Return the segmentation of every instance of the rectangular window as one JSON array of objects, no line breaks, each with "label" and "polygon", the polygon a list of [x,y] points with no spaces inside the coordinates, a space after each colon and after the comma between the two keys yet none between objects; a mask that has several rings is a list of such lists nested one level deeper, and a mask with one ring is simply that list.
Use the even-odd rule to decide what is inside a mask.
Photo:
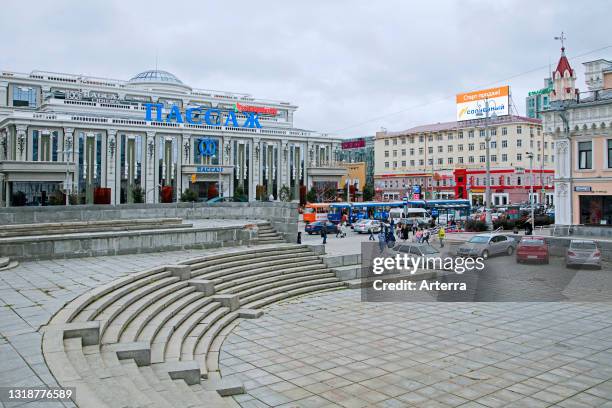
[{"label": "rectangular window", "polygon": [[441,146],[438,146],[438,152],[441,153],[443,152],[443,146],[439,145]]},{"label": "rectangular window", "polygon": [[428,136],[428,141],[431,142],[433,141],[433,136],[431,135]]},{"label": "rectangular window", "polygon": [[406,167],[406,161],[402,161],[402,167]]},{"label": "rectangular window", "polygon": [[491,141],[490,144],[490,148],[494,149],[495,147],[496,149],[496,141]]},{"label": "rectangular window", "polygon": [[385,168],[389,168],[389,162],[385,162],[384,165]]},{"label": "rectangular window", "polygon": [[403,138],[401,138],[401,144],[406,144],[406,140],[403,136]]},{"label": "rectangular window", "polygon": [[453,140],[453,134],[450,134],[450,132],[447,136],[447,140],[449,140],[449,141]]},{"label": "rectangular window", "polygon": [[401,152],[402,156],[405,156],[406,154],[406,149],[402,149]]},{"label": "rectangular window", "polygon": [[414,155],[414,148],[410,148],[410,154],[411,156]]},{"label": "rectangular window", "polygon": [[422,159],[419,160],[419,165],[422,166],[424,165],[424,160]]},{"label": "rectangular window", "polygon": [[507,129],[506,127],[502,127],[502,135],[507,135]]},{"label": "rectangular window", "polygon": [[433,148],[434,147],[430,146],[428,148],[428,153],[431,153],[429,154],[433,153]]},{"label": "rectangular window", "polygon": [[448,160],[448,164],[453,164],[453,157],[450,157],[446,160]]},{"label": "rectangular window", "polygon": [[443,158],[438,158],[437,163],[439,164],[437,165],[442,165],[443,163]]},{"label": "rectangular window", "polygon": [[394,161],[393,163],[393,167],[396,168],[397,168],[397,161]]},{"label": "rectangular window", "polygon": [[480,146],[480,150],[484,150],[486,148],[486,144],[485,142],[481,142],[479,148]]},{"label": "rectangular window", "polygon": [[497,132],[497,129],[496,128],[492,128],[490,132],[491,136],[496,136]]},{"label": "rectangular window", "polygon": [[474,131],[472,130],[471,129],[468,133],[468,138],[473,138],[474,136]]},{"label": "rectangular window", "polygon": [[462,164],[463,162],[463,158],[464,157],[460,156],[458,158],[458,163]]},{"label": "rectangular window", "polygon": [[458,133],[458,137],[459,139],[463,139],[463,131],[459,131]]},{"label": "rectangular window", "polygon": [[593,142],[578,142],[578,169],[588,169],[592,168],[593,164],[593,150],[592,146]]},{"label": "rectangular window", "polygon": [[469,151],[473,151],[474,149],[474,145],[475,144],[472,143],[468,144],[468,149]]},{"label": "rectangular window", "polygon": [[517,134],[522,134],[522,128],[519,124],[519,126],[517,126]]},{"label": "rectangular window", "polygon": [[18,107],[37,107],[37,89],[30,87],[16,85],[12,85],[13,106]]},{"label": "rectangular window", "polygon": [[453,152],[453,145],[448,145],[447,149],[449,153],[450,152]]},{"label": "rectangular window", "polygon": [[389,157],[389,151],[384,151],[384,157]]},{"label": "rectangular window", "polygon": [[397,139],[393,139],[393,145],[397,145]]},{"label": "rectangular window", "polygon": [[397,157],[397,150],[393,150],[393,157]]},{"label": "rectangular window", "polygon": [[502,160],[502,162],[507,162],[507,154],[503,153],[505,154],[502,154],[501,158]]},{"label": "rectangular window", "polygon": [[474,163],[474,156],[469,156],[468,161],[470,163]]},{"label": "rectangular window", "polygon": [[522,159],[522,155],[521,153],[517,153],[516,157],[517,161],[521,161]]},{"label": "rectangular window", "polygon": [[485,163],[486,161],[486,157],[483,155],[479,157],[479,161],[482,163]]},{"label": "rectangular window", "polygon": [[419,136],[419,141],[420,143],[424,142],[424,136],[422,135]]},{"label": "rectangular window", "polygon": [[517,139],[516,144],[517,147],[522,147],[522,139]]},{"label": "rectangular window", "polygon": [[385,139],[385,146],[388,146],[389,144],[389,139]]},{"label": "rectangular window", "polygon": [[419,155],[422,155],[424,152],[424,148],[420,147],[422,148],[419,148]]},{"label": "rectangular window", "polygon": [[463,151],[463,144],[459,144],[458,147],[458,151]]},{"label": "rectangular window", "polygon": [[497,156],[494,154],[490,156],[491,163],[492,162],[496,162],[497,160]]},{"label": "rectangular window", "polygon": [[410,166],[414,167],[415,165],[415,160],[410,160]]},{"label": "rectangular window", "polygon": [[485,130],[483,129],[482,128],[479,132],[479,136],[481,137],[485,137]]},{"label": "rectangular window", "polygon": [[443,139],[443,135],[440,134],[436,136],[436,140],[438,141],[442,141]]}]

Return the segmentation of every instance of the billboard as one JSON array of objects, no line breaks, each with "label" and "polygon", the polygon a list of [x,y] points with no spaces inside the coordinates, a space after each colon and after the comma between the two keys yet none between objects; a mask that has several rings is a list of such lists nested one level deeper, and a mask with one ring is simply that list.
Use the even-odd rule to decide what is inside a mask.
[{"label": "billboard", "polygon": [[350,149],[361,148],[365,147],[366,143],[365,144],[365,139],[361,138],[363,139],[359,139],[348,141],[342,142],[342,149]]},{"label": "billboard", "polygon": [[509,86],[503,86],[501,87],[493,88],[471,92],[458,94],[456,97],[457,113],[457,121],[478,119],[486,117],[486,111],[485,106],[487,100],[488,102],[489,117],[494,111],[497,116],[509,115],[509,97],[510,91]]}]

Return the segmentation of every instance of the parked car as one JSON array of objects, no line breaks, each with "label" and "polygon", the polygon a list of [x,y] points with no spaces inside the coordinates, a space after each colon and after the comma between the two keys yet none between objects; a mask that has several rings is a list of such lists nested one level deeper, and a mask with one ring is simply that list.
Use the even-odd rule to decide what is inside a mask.
[{"label": "parked car", "polygon": [[371,228],[373,233],[379,233],[382,223],[383,222],[377,220],[364,219],[366,220],[361,220],[354,224],[353,231],[360,233],[368,233]]},{"label": "parked car", "polygon": [[223,202],[244,202],[248,201],[244,198],[240,197],[223,197],[217,196],[207,201],[208,203]]},{"label": "parked car", "polygon": [[469,241],[459,247],[457,251],[457,256],[468,257],[481,257],[485,259],[492,255],[501,254],[512,255],[516,247],[516,243],[513,239],[502,234],[481,234],[473,236]]},{"label": "parked car", "polygon": [[579,265],[588,266],[594,266],[601,269],[601,252],[595,241],[589,240],[571,240],[570,244],[566,252],[565,261],[567,267]]},{"label": "parked car", "polygon": [[538,262],[549,263],[549,249],[548,245],[543,237],[537,237],[530,236],[526,237],[523,237],[518,244],[516,250],[516,259],[517,263],[528,262],[533,261]]},{"label": "parked car", "polygon": [[429,244],[425,243],[398,243],[392,250],[402,255],[406,254],[409,258],[420,257],[424,257],[426,260],[430,258],[440,258],[440,251]]},{"label": "parked car", "polygon": [[337,233],[338,229],[337,225],[331,222],[327,221],[316,221],[305,225],[305,230],[309,235],[316,234],[314,233],[320,234],[324,224],[327,226],[327,230],[328,234],[333,234]]}]

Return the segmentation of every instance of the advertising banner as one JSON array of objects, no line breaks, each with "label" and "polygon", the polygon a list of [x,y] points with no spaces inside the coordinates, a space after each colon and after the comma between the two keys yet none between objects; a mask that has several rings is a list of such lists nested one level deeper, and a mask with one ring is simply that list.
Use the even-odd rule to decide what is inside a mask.
[{"label": "advertising banner", "polygon": [[457,115],[457,121],[478,119],[486,117],[486,101],[488,101],[488,105],[489,117],[494,111],[497,116],[509,115],[509,86],[503,86],[501,87],[493,88],[471,92],[458,94],[456,97]]}]

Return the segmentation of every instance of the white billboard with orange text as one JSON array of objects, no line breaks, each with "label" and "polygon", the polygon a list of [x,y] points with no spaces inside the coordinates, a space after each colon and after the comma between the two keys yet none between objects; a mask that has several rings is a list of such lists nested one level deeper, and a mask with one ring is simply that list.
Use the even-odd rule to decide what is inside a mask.
[{"label": "white billboard with orange text", "polygon": [[497,116],[509,115],[509,104],[510,86],[503,86],[501,87],[493,88],[465,93],[458,94],[456,97],[457,113],[457,121],[471,120],[474,119],[485,118],[488,109],[490,117],[494,111]]}]

